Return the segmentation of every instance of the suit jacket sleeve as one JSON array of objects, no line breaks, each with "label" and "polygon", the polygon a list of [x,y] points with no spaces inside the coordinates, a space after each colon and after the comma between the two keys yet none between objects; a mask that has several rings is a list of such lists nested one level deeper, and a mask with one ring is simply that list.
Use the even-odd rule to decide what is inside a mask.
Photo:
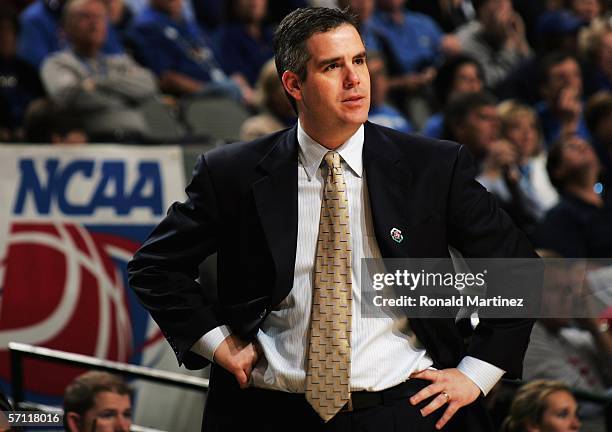
[{"label": "suit jacket sleeve", "polygon": [[[466,258],[538,258],[524,233],[517,228],[507,214],[500,209],[494,197],[483,190],[482,186],[475,181],[475,166],[469,153],[465,147],[460,147],[454,169],[449,199],[449,212],[448,223],[449,243],[461,251]],[[481,318],[472,336],[467,354],[480,359],[504,369],[509,378],[520,378],[522,373],[523,359],[535,319],[497,318]],[[495,280],[496,289],[502,289],[508,295],[525,293],[524,286],[517,286],[525,280],[525,273],[518,272],[516,277],[505,274],[503,280]],[[539,286],[540,281],[534,280],[533,275],[541,276],[541,266],[535,263],[535,273],[530,272],[529,286]],[[539,293],[531,291],[531,301],[537,301]]]},{"label": "suit jacket sleeve", "polygon": [[188,198],[185,203],[174,203],[169,210],[167,215],[157,227],[128,264],[129,281],[144,307],[149,311],[173,349],[180,363],[191,369],[204,368],[209,362],[189,350],[201,336],[221,324],[215,307],[216,303],[215,289],[211,287],[202,287],[197,280],[199,264],[208,256],[217,252],[219,221],[216,196],[204,156],[200,156],[195,168],[193,178],[186,190]]}]

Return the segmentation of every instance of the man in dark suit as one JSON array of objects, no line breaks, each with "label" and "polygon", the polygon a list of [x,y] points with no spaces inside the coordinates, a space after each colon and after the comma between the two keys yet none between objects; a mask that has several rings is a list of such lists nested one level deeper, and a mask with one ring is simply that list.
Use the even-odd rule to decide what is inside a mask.
[{"label": "man in dark suit", "polygon": [[[504,374],[519,378],[532,320],[481,320],[466,348],[453,319],[364,319],[361,315],[361,258],[449,257],[449,244],[468,257],[535,257],[525,237],[474,179],[473,162],[465,149],[455,144],[406,135],[367,122],[370,88],[365,49],[352,17],[341,10],[299,9],[285,18],[275,34],[275,57],[281,81],[299,116],[298,126],[251,142],[226,146],[201,156],[187,190],[188,201],[174,204],[168,214],[129,264],[130,284],[163,331],[181,363],[196,369],[214,361],[203,427],[208,430],[353,430],[488,430],[487,418],[480,400]],[[322,317],[330,282],[320,276],[325,259],[345,271],[341,276],[334,272],[333,311],[344,313],[333,331],[323,330]],[[198,263],[217,252],[218,289],[203,287],[196,281]],[[328,359],[336,360],[334,376],[320,381],[321,367],[316,355],[324,344]],[[321,257],[328,239],[341,252]],[[330,406],[320,401],[337,391]],[[339,230],[348,237],[341,241],[336,236]]]}]

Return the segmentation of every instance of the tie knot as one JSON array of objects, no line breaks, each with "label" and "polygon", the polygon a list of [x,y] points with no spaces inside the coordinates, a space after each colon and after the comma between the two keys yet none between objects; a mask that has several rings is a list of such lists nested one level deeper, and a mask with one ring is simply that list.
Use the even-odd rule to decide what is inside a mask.
[{"label": "tie knot", "polygon": [[328,151],[324,157],[324,159],[329,169],[336,169],[341,168],[340,157],[339,153],[338,153],[334,151]]}]

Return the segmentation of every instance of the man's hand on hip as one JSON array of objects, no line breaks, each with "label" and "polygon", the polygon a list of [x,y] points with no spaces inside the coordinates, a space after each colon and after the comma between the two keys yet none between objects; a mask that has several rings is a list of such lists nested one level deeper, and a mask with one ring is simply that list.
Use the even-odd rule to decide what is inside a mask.
[{"label": "man's hand on hip", "polygon": [[412,374],[411,378],[423,379],[433,382],[410,398],[411,405],[415,405],[426,399],[434,396],[430,403],[421,410],[421,414],[425,417],[445,405],[447,405],[445,412],[436,424],[436,429],[441,429],[453,416],[460,408],[470,404],[477,399],[481,392],[480,388],[469,378],[463,373],[455,368],[439,370],[426,370]]},{"label": "man's hand on hip", "polygon": [[235,335],[228,335],[215,351],[213,361],[234,375],[241,388],[247,388],[252,369],[260,357],[260,350],[256,343],[244,341]]}]

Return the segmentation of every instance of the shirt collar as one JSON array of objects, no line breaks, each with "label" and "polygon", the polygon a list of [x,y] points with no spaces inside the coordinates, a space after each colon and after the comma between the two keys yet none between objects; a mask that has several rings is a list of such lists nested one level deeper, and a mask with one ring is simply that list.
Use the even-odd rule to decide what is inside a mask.
[{"label": "shirt collar", "polygon": [[[317,142],[308,135],[303,129],[298,119],[297,136],[299,147],[299,157],[310,181],[316,173],[326,153],[330,150]],[[358,177],[362,176],[363,169],[362,154],[364,139],[364,128],[363,123],[358,129],[348,140],[335,150]]]}]

